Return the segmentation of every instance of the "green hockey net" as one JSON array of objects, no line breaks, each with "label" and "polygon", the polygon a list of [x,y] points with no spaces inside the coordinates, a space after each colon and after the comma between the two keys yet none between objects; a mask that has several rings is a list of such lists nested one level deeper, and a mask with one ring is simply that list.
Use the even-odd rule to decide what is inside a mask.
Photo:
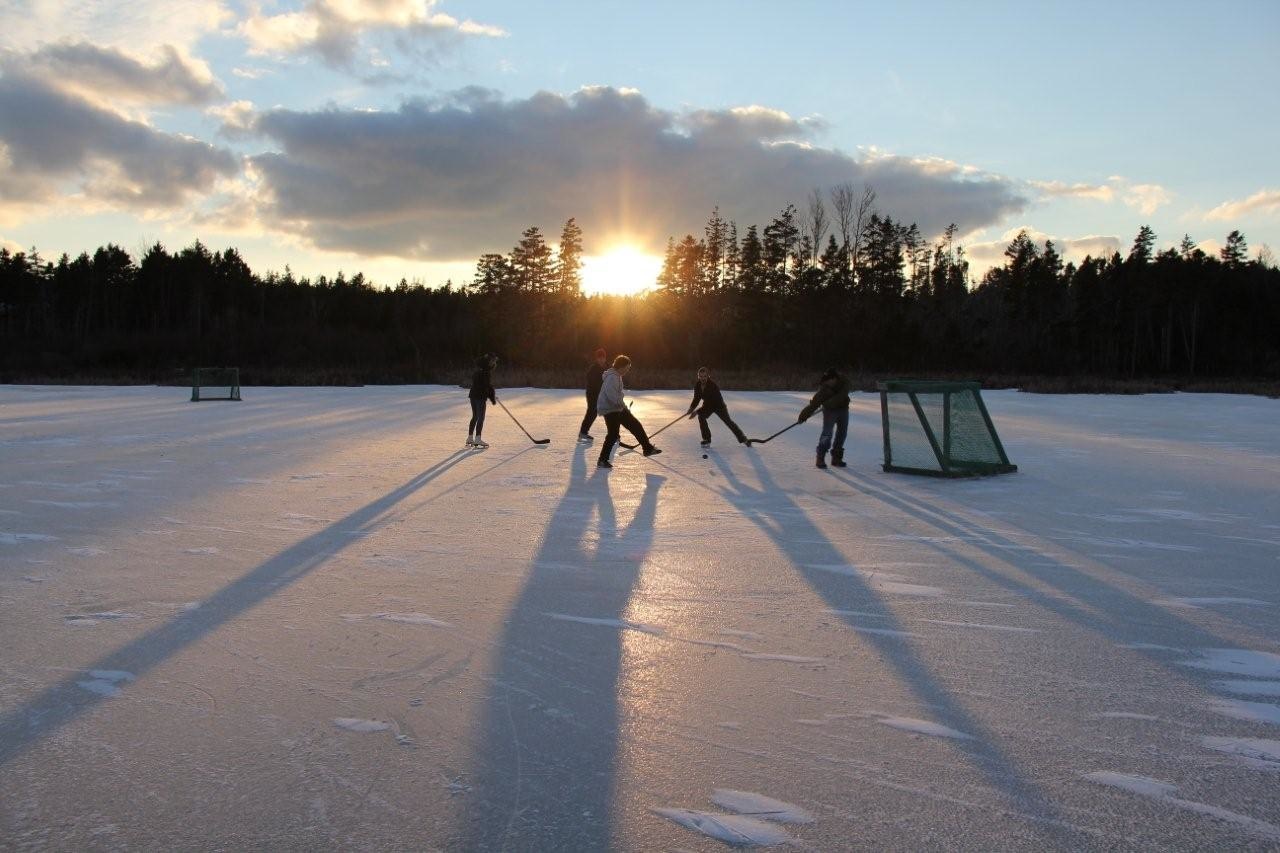
[{"label": "green hockey net", "polygon": [[979,383],[894,380],[880,383],[884,440],[884,470],[945,476],[969,476],[1016,471],[1016,466],[1010,463],[983,402]]},{"label": "green hockey net", "polygon": [[193,372],[191,401],[220,400],[241,400],[238,368],[195,368]]}]

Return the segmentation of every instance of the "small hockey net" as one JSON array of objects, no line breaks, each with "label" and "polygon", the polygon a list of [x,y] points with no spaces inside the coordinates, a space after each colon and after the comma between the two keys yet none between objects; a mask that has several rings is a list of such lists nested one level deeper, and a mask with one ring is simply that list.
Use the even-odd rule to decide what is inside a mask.
[{"label": "small hockey net", "polygon": [[197,368],[193,370],[192,392],[191,401],[220,400],[241,400],[238,368]]},{"label": "small hockey net", "polygon": [[884,471],[954,477],[1006,473],[1018,470],[1009,460],[981,397],[980,384],[976,382],[946,382],[895,380],[877,384],[881,395],[884,447]]}]

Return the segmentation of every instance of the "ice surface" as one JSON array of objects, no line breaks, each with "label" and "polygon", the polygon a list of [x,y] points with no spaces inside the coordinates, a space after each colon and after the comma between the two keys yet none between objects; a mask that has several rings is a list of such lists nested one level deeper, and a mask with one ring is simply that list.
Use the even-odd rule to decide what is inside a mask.
[{"label": "ice surface", "polygon": [[[581,393],[502,389],[504,403],[550,446],[534,448],[499,409],[491,410],[484,455],[465,452],[466,392],[444,387],[245,389],[243,403],[188,403],[182,388],[2,388],[0,403],[0,849],[213,849],[702,850],[777,843],[808,849],[1230,849],[1274,847],[1280,804],[1280,701],[1280,400],[1186,394],[1127,397],[984,394],[1018,474],[960,482],[884,474],[877,395],[854,395],[846,469],[813,469],[814,423],[749,449],[733,445],[702,461],[696,429],[683,421],[659,437],[660,457],[617,451],[611,472],[594,468],[599,447],[576,444]],[[731,412],[750,435],[768,435],[795,418],[807,395],[726,391]],[[689,402],[685,391],[636,393],[634,412],[648,425],[670,422]]]}]

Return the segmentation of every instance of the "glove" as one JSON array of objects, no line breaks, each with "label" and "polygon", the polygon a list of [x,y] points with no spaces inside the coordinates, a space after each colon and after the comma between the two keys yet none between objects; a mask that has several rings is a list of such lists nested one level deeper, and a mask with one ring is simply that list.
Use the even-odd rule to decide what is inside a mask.
[{"label": "glove", "polygon": [[807,406],[801,410],[797,423],[804,423],[811,417],[814,411],[810,406]]},{"label": "glove", "polygon": [[687,414],[688,414],[688,419],[693,419],[696,415],[697,414],[696,410],[692,409],[690,409]]}]

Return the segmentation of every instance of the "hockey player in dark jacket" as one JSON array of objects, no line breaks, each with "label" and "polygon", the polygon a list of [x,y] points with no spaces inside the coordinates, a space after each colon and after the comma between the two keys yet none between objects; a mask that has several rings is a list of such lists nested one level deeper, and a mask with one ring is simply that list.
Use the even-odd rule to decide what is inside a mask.
[{"label": "hockey player in dark jacket", "polygon": [[594,440],[588,431],[597,417],[597,402],[603,382],[603,374],[606,363],[606,351],[602,348],[595,350],[593,363],[587,367],[585,383],[586,401],[587,408],[581,424],[578,440],[584,442],[590,442]]},{"label": "hockey player in dark jacket", "polygon": [[472,413],[468,429],[467,446],[483,449],[489,446],[481,437],[486,413],[486,402],[496,404],[496,392],[492,383],[492,371],[497,365],[497,356],[490,353],[477,358],[477,369],[473,372],[469,397]]},{"label": "hockey player in dark jacket", "polygon": [[847,467],[844,461],[844,444],[848,428],[850,398],[849,394],[851,386],[848,381],[833,368],[829,368],[821,377],[819,388],[809,403],[802,410],[797,421],[803,423],[821,407],[823,415],[823,425],[816,451],[816,468],[826,468],[825,453],[831,449],[832,466]]},{"label": "hockey player in dark jacket", "polygon": [[711,444],[711,434],[708,422],[709,417],[713,414],[717,415],[731,431],[740,443],[748,443],[744,433],[729,415],[725,401],[717,384],[711,377],[708,367],[699,367],[693,389],[693,397],[688,410],[689,419],[697,415],[701,437],[701,446],[706,447]]}]

